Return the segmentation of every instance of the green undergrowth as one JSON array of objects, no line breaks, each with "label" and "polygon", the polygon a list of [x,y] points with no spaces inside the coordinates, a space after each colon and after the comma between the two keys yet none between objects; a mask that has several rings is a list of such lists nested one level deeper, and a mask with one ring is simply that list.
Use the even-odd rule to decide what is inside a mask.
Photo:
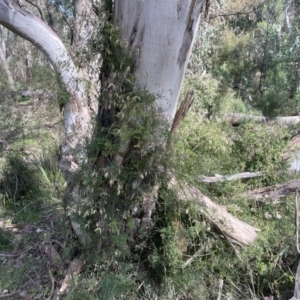
[{"label": "green undergrowth", "polygon": [[[53,144],[50,149],[45,149],[42,155],[33,156],[28,154],[14,152],[6,154],[5,163],[2,169],[0,179],[0,275],[0,292],[9,294],[17,291],[17,295],[25,295],[32,299],[51,292],[51,273],[49,259],[45,254],[46,245],[54,245],[59,247],[62,256],[67,258],[72,248],[67,251],[62,246],[67,240],[66,222],[61,203],[64,187],[64,182],[57,166],[57,152],[53,150]],[[63,270],[55,271],[56,276],[63,276]]]},{"label": "green undergrowth", "polygon": [[[175,226],[168,227],[169,235],[174,238],[178,253],[182,253],[178,247],[178,241],[184,236],[186,245],[197,245],[194,250],[187,255],[186,260],[196,253],[196,257],[189,267],[189,271],[181,270],[180,275],[165,277],[175,285],[187,276],[187,280],[184,285],[193,284],[191,290],[202,293],[204,299],[213,299],[217,297],[219,280],[224,280],[224,285],[222,293],[226,299],[259,299],[263,296],[270,295],[291,295],[294,283],[293,275],[298,263],[298,257],[294,240],[294,208],[295,195],[285,198],[278,202],[267,201],[259,202],[241,196],[245,191],[280,183],[296,177],[285,172],[287,166],[282,157],[282,153],[286,150],[287,144],[293,130],[275,125],[263,125],[248,123],[238,127],[231,127],[215,118],[209,121],[198,115],[197,108],[195,112],[191,111],[181,125],[175,138],[173,151],[175,168],[177,177],[192,185],[197,187],[214,201],[225,206],[234,216],[262,230],[253,246],[242,248],[234,243],[224,240],[221,233],[200,214],[188,208],[183,209],[182,204],[178,204],[180,234],[176,234]],[[254,179],[206,184],[199,182],[199,176],[229,175],[244,172],[256,172],[263,171],[263,176]],[[194,238],[198,241],[193,243],[188,240],[190,231],[196,231]],[[197,276],[198,284],[192,280],[192,276]],[[196,294],[191,293],[191,299],[197,299]],[[189,224],[185,223],[186,219],[191,220]],[[176,262],[173,256],[171,262]]]},{"label": "green undergrowth", "polygon": [[[180,182],[195,186],[214,201],[225,206],[229,212],[246,222],[260,229],[257,241],[251,246],[242,246],[226,238],[199,210],[199,205],[181,202],[177,195],[167,189],[167,177],[159,176],[161,186],[154,216],[155,227],[143,244],[133,244],[126,232],[122,231],[119,219],[109,211],[106,212],[110,222],[109,250],[92,251],[83,255],[87,264],[86,269],[77,280],[77,285],[67,299],[79,299],[88,293],[88,299],[161,299],[214,299],[218,297],[220,281],[224,284],[221,292],[225,299],[259,299],[263,296],[272,295],[282,296],[286,292],[291,295],[294,283],[294,275],[299,259],[296,251],[294,239],[294,196],[288,197],[279,202],[258,202],[241,196],[245,191],[286,181],[292,177],[286,173],[286,166],[282,161],[282,154],[286,148],[291,131],[277,126],[256,125],[248,123],[238,128],[233,128],[217,120],[208,121],[202,118],[196,118],[197,114],[190,112],[176,134],[164,159],[164,164],[176,177]],[[264,175],[255,179],[219,183],[209,185],[198,182],[199,175],[212,176],[216,174],[227,175],[248,171],[264,171]],[[127,169],[125,165],[122,176],[116,168],[114,180],[119,183],[130,182],[138,170],[143,170],[141,164]],[[113,202],[113,197],[121,202],[125,190],[119,190],[111,184],[114,194],[106,195]],[[100,192],[105,192],[99,187]],[[131,137],[135,137],[134,131]]]},{"label": "green undergrowth", "polygon": [[[71,260],[80,257],[84,265],[79,275],[74,277],[65,299],[124,299],[141,300],[160,299],[164,300],[217,299],[220,293],[223,299],[261,299],[272,294],[279,298],[287,291],[286,299],[290,298],[294,283],[294,275],[299,259],[294,242],[294,197],[290,196],[276,202],[268,201],[255,201],[242,196],[245,191],[287,181],[293,176],[288,174],[282,156],[293,131],[276,125],[247,123],[234,128],[220,118],[222,112],[237,112],[250,113],[249,107],[234,95],[223,90],[216,81],[209,77],[189,79],[185,87],[191,85],[196,89],[195,101],[189,113],[173,136],[168,135],[166,124],[159,119],[154,102],[156,96],[140,90],[134,84],[133,61],[125,54],[116,29],[110,22],[110,10],[102,11],[99,23],[100,32],[95,32],[95,40],[90,40],[91,54],[100,52],[105,63],[102,67],[104,90],[98,101],[108,117],[97,124],[95,139],[86,147],[89,158],[74,178],[82,190],[79,203],[69,203],[62,201],[66,186],[57,165],[58,155],[58,142],[52,137],[57,135],[57,128],[39,130],[37,114],[31,113],[15,115],[15,125],[9,129],[7,120],[14,115],[12,111],[2,114],[1,129],[4,143],[0,174],[0,285],[0,291],[26,291],[28,298],[51,298],[55,288],[60,286]],[[203,213],[201,203],[182,201],[176,192],[168,188],[170,174],[176,177],[180,186],[191,186],[197,188],[215,202],[224,206],[236,217],[260,229],[257,240],[250,246],[244,246],[229,239]],[[157,183],[159,187],[153,217],[154,226],[145,232],[135,233],[137,218],[133,218],[131,211],[139,210],[144,194],[152,191]],[[199,182],[199,176],[229,175],[244,172],[252,172],[263,171],[263,175],[254,179],[206,184]],[[75,215],[83,222],[86,232],[91,238],[90,243],[83,245],[70,228],[66,211]],[[59,265],[52,264],[45,253],[45,246],[53,246],[63,260]],[[126,141],[130,141],[122,166],[112,162],[115,156]],[[209,119],[203,116],[203,110],[211,114]],[[47,113],[57,112],[52,106]],[[12,131],[14,139],[6,138]],[[31,74],[40,74],[38,68]]]},{"label": "green undergrowth", "polygon": [[[1,257],[0,274],[8,274],[0,278],[1,289],[16,290],[28,282],[25,276],[41,275],[44,281],[27,289],[34,296],[41,294],[48,297],[51,293],[51,273],[58,281],[63,279],[69,261],[79,255],[85,263],[83,270],[74,280],[66,299],[171,299],[217,299],[221,279],[223,281],[222,296],[226,299],[255,299],[272,294],[278,296],[293,290],[295,270],[299,259],[295,249],[293,220],[294,214],[294,200],[293,195],[277,203],[260,203],[240,196],[247,190],[283,182],[290,178],[286,173],[281,158],[291,132],[280,127],[253,124],[249,123],[237,128],[232,128],[216,119],[208,121],[191,111],[174,136],[163,163],[180,181],[197,187],[214,201],[225,206],[232,214],[256,227],[261,229],[257,240],[252,246],[244,247],[226,239],[223,235],[201,212],[195,204],[184,203],[166,188],[166,176],[157,173],[157,164],[148,172],[162,181],[154,216],[155,226],[150,235],[137,248],[120,227],[120,218],[112,214],[117,205],[111,207],[107,214],[110,233],[106,240],[110,247],[91,248],[82,252],[80,244],[66,228],[62,199],[65,185],[58,169],[56,145],[49,145],[49,151],[38,151],[39,155],[32,155],[14,151],[5,154],[1,174],[1,220],[5,220],[8,225],[21,225],[17,232],[5,228],[0,231],[1,253],[19,253],[31,247],[23,256],[22,263],[18,261],[19,255],[14,258]],[[132,191],[129,184],[143,168],[149,169],[149,164],[141,165],[138,161],[132,166],[126,164],[120,174],[118,168],[112,169],[110,175],[117,183],[128,182],[128,189],[118,190],[118,184],[111,185],[107,199],[112,203],[114,197],[119,200],[125,197],[125,192]],[[206,185],[198,181],[199,175],[212,176],[216,174],[227,175],[247,171],[265,171],[264,176],[255,179]],[[55,239],[64,244],[56,248],[67,263],[57,270],[48,266],[42,245],[49,244],[56,245]],[[139,141],[143,135],[145,141],[149,138],[148,123],[138,128],[128,126],[126,136]],[[82,198],[86,220],[91,222],[93,216],[91,203]],[[93,184],[107,181],[98,171],[94,176],[85,178]],[[32,232],[25,232],[16,240],[16,236],[29,224],[35,226]],[[101,151],[110,153],[112,145],[103,143]],[[44,265],[44,269],[32,268],[32,261]],[[99,246],[100,233],[96,230],[94,244]],[[107,192],[99,187],[94,190],[97,194]],[[45,233],[37,234],[37,228],[43,229]],[[55,220],[52,224],[47,220],[49,216]]]},{"label": "green undergrowth", "polygon": [[[6,86],[2,90],[1,98],[0,135],[1,144],[0,151],[0,274],[0,296],[9,299],[18,299],[22,298],[39,299],[46,293],[51,293],[51,279],[49,274],[50,268],[49,261],[45,254],[45,246],[53,243],[52,238],[63,242],[66,232],[65,221],[61,201],[64,189],[64,181],[58,167],[57,161],[58,155],[58,147],[57,140],[59,125],[58,108],[47,102],[47,98],[40,97],[38,110],[33,104],[33,100],[28,100],[26,106],[18,100],[19,91],[9,91]],[[40,75],[39,80],[43,81]],[[9,294],[14,294],[10,298]]]}]

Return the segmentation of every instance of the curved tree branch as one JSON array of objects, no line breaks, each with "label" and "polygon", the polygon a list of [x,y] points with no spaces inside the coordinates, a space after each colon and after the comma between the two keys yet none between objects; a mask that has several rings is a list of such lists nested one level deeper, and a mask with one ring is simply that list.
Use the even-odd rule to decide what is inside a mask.
[{"label": "curved tree branch", "polygon": [[86,138],[91,136],[91,116],[88,104],[85,88],[81,82],[79,74],[77,69],[60,38],[56,34],[49,26],[34,15],[22,9],[12,0],[0,0],[0,24],[16,34],[31,42],[45,54],[57,72],[60,76],[61,80],[70,96],[69,100],[66,104],[64,110],[64,121],[65,125],[64,140],[61,149],[61,157],[60,166],[67,179],[69,173],[75,171],[78,167],[80,160],[84,158],[83,149],[83,144]]}]

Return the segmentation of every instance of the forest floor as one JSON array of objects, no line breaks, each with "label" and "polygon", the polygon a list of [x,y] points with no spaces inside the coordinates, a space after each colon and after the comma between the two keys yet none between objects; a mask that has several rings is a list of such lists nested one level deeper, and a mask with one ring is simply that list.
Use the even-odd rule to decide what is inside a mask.
[{"label": "forest floor", "polygon": [[40,99],[26,99],[20,98],[18,103],[8,107],[2,107],[2,126],[0,134],[2,135],[2,152],[0,164],[1,171],[0,188],[0,299],[54,299],[53,297],[59,282],[65,275],[69,260],[64,254],[70,252],[65,250],[69,232],[66,230],[64,209],[62,204],[64,181],[57,166],[59,135],[61,124],[59,110],[55,105]]},{"label": "forest floor", "polygon": [[[56,104],[46,100],[21,98],[9,106],[0,107],[0,155],[0,299],[12,300],[17,299],[29,300],[48,299],[59,300],[57,294],[72,261],[77,254],[77,241],[69,227],[62,200],[64,195],[65,182],[58,168],[58,147],[62,128],[61,115]],[[265,182],[277,182],[277,176],[264,178],[259,182],[255,181],[223,182],[210,185],[198,182],[200,190],[219,204],[226,206],[229,212],[261,229],[257,243],[252,247],[243,247],[230,243],[201,216],[198,221],[192,220],[189,229],[184,228],[188,219],[184,219],[179,231],[186,230],[186,239],[193,234],[192,230],[197,231],[197,239],[192,241],[197,246],[190,275],[194,283],[193,289],[187,286],[180,297],[172,284],[168,297],[160,299],[203,300],[216,299],[218,294],[218,283],[225,281],[221,299],[269,300],[273,299],[288,300],[293,292],[294,276],[299,259],[295,249],[294,232],[294,195],[275,203],[270,202],[258,203],[240,197],[245,190],[260,186],[264,187]],[[205,168],[219,168],[229,155],[225,150],[222,157],[216,159],[213,153],[222,153],[224,145],[229,147],[232,142],[224,143],[219,137],[224,137],[223,125],[202,122],[195,130],[197,149],[200,144]],[[98,296],[100,279],[103,274],[92,271],[85,274],[78,281],[82,281],[82,288],[74,289],[72,284],[67,299],[139,299],[143,298],[118,298],[103,296]],[[272,153],[266,154],[270,147],[266,138],[273,131],[264,127],[262,137],[257,134],[258,126],[250,127],[245,131],[248,144],[241,145],[241,154],[250,153],[245,159],[252,159],[258,148],[255,144],[259,140],[262,151],[258,153],[272,158]],[[113,277],[108,273],[106,292],[112,295],[113,289],[122,280],[127,289],[128,278],[136,274],[124,274]],[[196,179],[197,175],[211,175],[206,173],[200,174],[197,165],[195,170],[188,168],[185,173]],[[170,242],[179,242],[171,226]],[[139,291],[144,282],[135,281],[134,292]],[[197,298],[197,289],[206,291],[208,296]],[[188,134],[196,123],[193,118],[191,123],[186,126]],[[182,141],[182,151],[190,146]],[[177,278],[180,284],[182,268]],[[177,215],[187,217],[186,211]],[[199,164],[199,156],[195,156],[195,161]],[[274,164],[272,159],[269,164],[270,169]],[[174,254],[174,248],[170,248],[170,254]],[[279,177],[280,180],[295,179]],[[204,137],[210,139],[206,144]],[[278,162],[281,158],[281,152],[278,156]],[[233,153],[233,162],[237,160]],[[144,299],[156,299],[150,296]],[[104,262],[101,268],[106,269]],[[168,234],[166,227],[164,234]]]}]

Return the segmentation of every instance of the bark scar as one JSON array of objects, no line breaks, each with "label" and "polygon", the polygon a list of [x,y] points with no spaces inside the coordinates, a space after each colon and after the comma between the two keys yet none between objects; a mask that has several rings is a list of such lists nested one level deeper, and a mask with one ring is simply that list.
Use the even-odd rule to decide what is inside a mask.
[{"label": "bark scar", "polygon": [[180,0],[177,5],[177,15],[178,21],[180,19],[182,14],[183,0]]},{"label": "bark scar", "polygon": [[133,27],[130,37],[129,42],[129,44],[131,47],[133,43],[137,34],[138,28],[138,19],[137,21]]},{"label": "bark scar", "polygon": [[[203,8],[205,1],[206,0],[193,0],[190,6],[189,16],[187,18],[187,25],[183,39],[183,42],[181,48],[180,48],[177,62],[181,69],[185,62],[187,55],[193,40],[193,28],[195,21],[201,16],[199,16]],[[177,7],[177,13],[178,11],[178,5]]]}]

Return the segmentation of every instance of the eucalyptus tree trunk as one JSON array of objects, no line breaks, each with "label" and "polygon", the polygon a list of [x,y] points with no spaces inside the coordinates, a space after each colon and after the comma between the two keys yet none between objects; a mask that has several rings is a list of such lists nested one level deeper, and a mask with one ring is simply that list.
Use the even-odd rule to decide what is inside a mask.
[{"label": "eucalyptus tree trunk", "polygon": [[120,31],[122,40],[126,41],[128,51],[133,57],[136,76],[136,81],[139,86],[158,96],[156,102],[158,108],[163,116],[171,123],[175,115],[181,86],[189,59],[192,47],[199,25],[201,11],[205,2],[202,0],[183,0],[171,1],[149,0],[144,1],[140,0],[127,0],[129,1],[116,0],[115,4],[114,17]]},{"label": "eucalyptus tree trunk", "polygon": [[[112,9],[111,21],[117,24],[120,34],[120,39],[126,43],[126,50],[133,58],[132,71],[135,75],[135,82],[141,89],[145,89],[156,96],[156,105],[161,118],[168,122],[170,129],[175,114],[181,85],[199,24],[200,14],[204,4],[205,0],[181,0],[175,1],[147,0],[109,1]],[[78,183],[78,176],[73,177],[79,172],[81,167],[87,160],[86,144],[92,139],[95,123],[93,122],[97,109],[96,97],[99,92],[96,69],[99,56],[88,62],[87,68],[79,68],[78,65],[84,65],[85,62],[77,64],[66,48],[62,41],[50,27],[34,15],[23,10],[12,0],[0,0],[0,24],[36,45],[47,57],[59,75],[60,79],[69,95],[69,100],[65,103],[64,112],[64,134],[61,149],[60,167],[68,184],[66,195],[70,215],[72,215],[72,205],[81,201],[87,194],[82,180]],[[93,29],[93,4],[98,4],[98,1],[88,1],[78,0],[76,4],[75,35],[73,50],[80,54],[89,52],[86,43]],[[143,200],[147,207],[147,211],[143,219],[151,218],[158,186],[153,182],[153,192],[148,193]],[[119,152],[112,161],[120,166],[124,163],[122,154],[129,151],[130,140],[124,138]],[[84,237],[82,225],[73,219],[72,225],[78,236]],[[101,106],[105,105],[105,99]]]},{"label": "eucalyptus tree trunk", "polygon": [[[148,0],[130,0],[126,1],[114,0],[113,18],[119,30],[121,44],[125,45],[125,49],[132,59],[131,66],[131,71],[134,75],[135,83],[141,90],[145,90],[155,96],[155,103],[158,116],[170,131],[175,115],[181,86],[199,25],[201,11],[205,2],[204,0],[172,1]],[[152,216],[158,196],[159,184],[157,177],[150,180],[146,178],[149,172],[140,170],[133,182],[133,189],[141,191],[140,203],[133,208],[131,217],[136,220],[137,228],[135,235],[141,241],[153,227]],[[136,152],[129,139],[122,138],[119,151],[114,158],[114,163],[118,166],[122,166],[126,161],[128,156],[134,156]],[[166,151],[167,137],[163,132],[163,128],[159,126],[155,129],[155,136],[150,148],[159,148]],[[156,155],[145,150],[140,159],[149,155]],[[140,116],[133,116],[138,124]],[[149,162],[149,170],[154,166]]]}]

